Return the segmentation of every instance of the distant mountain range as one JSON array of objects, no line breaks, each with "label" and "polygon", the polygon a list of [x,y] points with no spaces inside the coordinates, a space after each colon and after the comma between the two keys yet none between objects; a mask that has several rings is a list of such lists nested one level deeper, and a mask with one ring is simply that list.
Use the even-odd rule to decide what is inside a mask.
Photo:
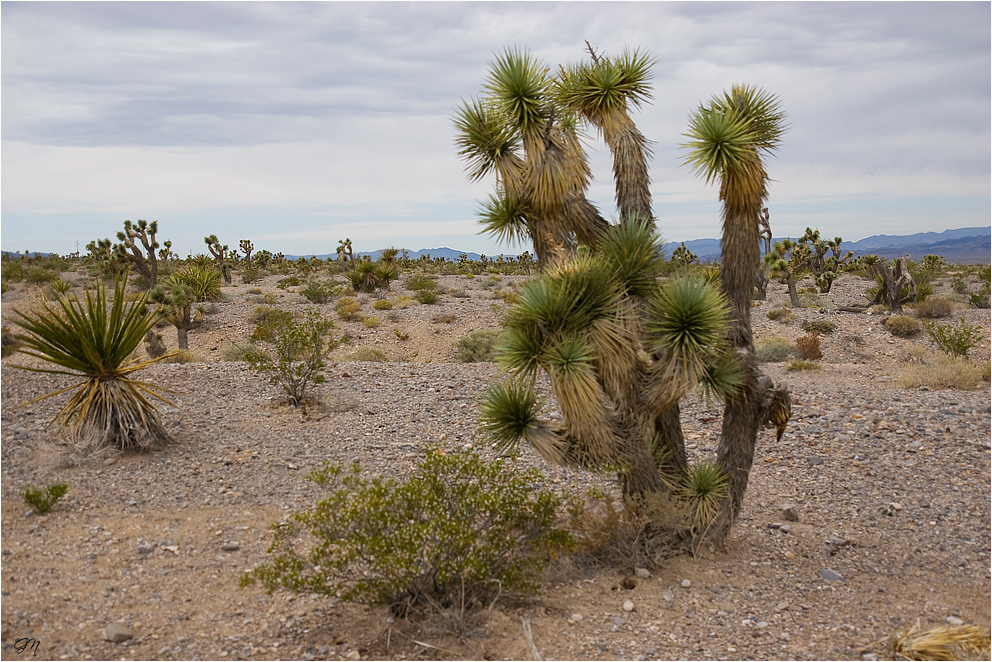
[{"label": "distant mountain range", "polygon": [[[875,235],[854,242],[842,241],[842,252],[853,251],[855,256],[873,254],[886,258],[905,256],[919,259],[928,254],[935,254],[944,258],[948,263],[967,264],[989,264],[992,259],[992,227],[972,227],[944,231],[940,233],[928,232],[905,235]],[[720,241],[716,239],[698,239],[684,242],[687,248],[698,257],[701,262],[720,261]],[[681,242],[664,243],[664,251],[669,255]],[[783,237],[773,237],[773,241],[780,241]]]}]

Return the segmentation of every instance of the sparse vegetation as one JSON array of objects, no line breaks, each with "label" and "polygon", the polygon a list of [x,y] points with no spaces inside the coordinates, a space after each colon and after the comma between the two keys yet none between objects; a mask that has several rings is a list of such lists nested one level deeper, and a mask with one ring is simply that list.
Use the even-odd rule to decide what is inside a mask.
[{"label": "sparse vegetation", "polygon": [[381,350],[371,347],[363,346],[348,354],[344,357],[344,361],[370,362],[386,362],[389,360],[386,354]]},{"label": "sparse vegetation", "polygon": [[914,318],[903,315],[893,315],[886,319],[884,323],[892,335],[908,338],[917,336],[923,329],[921,322]]},{"label": "sparse vegetation", "polygon": [[25,503],[29,506],[36,512],[43,514],[48,513],[51,509],[68,491],[68,485],[62,483],[47,486],[44,491],[38,489],[33,486],[28,486],[22,493],[22,497]]},{"label": "sparse vegetation", "polygon": [[953,305],[951,301],[945,297],[932,297],[917,303],[912,307],[918,317],[927,319],[942,318],[949,317],[953,310]]},{"label": "sparse vegetation", "polygon": [[540,574],[554,556],[574,546],[568,531],[554,527],[562,501],[550,491],[532,488],[544,478],[537,470],[519,470],[503,460],[483,461],[474,454],[430,450],[408,479],[401,481],[380,476],[364,477],[358,464],[347,470],[338,465],[325,465],[307,477],[330,492],[311,509],[295,514],[289,526],[275,527],[270,560],[242,577],[242,586],[258,582],[270,590],[278,589],[330,595],[357,602],[388,605],[396,616],[409,616],[457,605],[468,609],[490,605],[501,595],[536,592]]},{"label": "sparse vegetation", "polygon": [[788,324],[796,320],[796,314],[787,308],[779,308],[771,310],[766,313],[766,317],[771,320],[777,321],[783,324]]},{"label": "sparse vegetation", "polygon": [[960,328],[952,325],[942,325],[927,321],[923,323],[927,332],[942,352],[963,357],[981,340],[981,335],[976,327],[967,323],[963,317],[960,320]]},{"label": "sparse vegetation", "polygon": [[802,327],[805,331],[822,335],[828,335],[833,333],[837,328],[837,324],[828,320],[820,319],[813,319],[803,323]]},{"label": "sparse vegetation", "polygon": [[759,342],[756,346],[755,351],[755,357],[757,361],[762,363],[777,362],[783,362],[794,356],[797,351],[788,339],[781,337],[773,337]]},{"label": "sparse vegetation", "polygon": [[808,361],[815,361],[823,357],[823,354],[820,345],[819,334],[814,331],[801,337],[796,340],[796,348],[799,354],[799,358]]},{"label": "sparse vegetation", "polygon": [[495,360],[495,353],[494,349],[500,333],[497,329],[481,329],[470,333],[456,342],[454,350],[455,360],[461,363],[480,362],[491,362]]},{"label": "sparse vegetation", "polygon": [[816,361],[803,359],[793,359],[784,367],[788,371],[798,371],[819,370],[823,368]]},{"label": "sparse vegetation", "polygon": [[970,390],[990,380],[990,365],[989,361],[979,362],[972,361],[963,356],[942,352],[935,353],[919,352],[914,355],[913,361],[897,379],[897,385],[903,388],[916,388]]}]

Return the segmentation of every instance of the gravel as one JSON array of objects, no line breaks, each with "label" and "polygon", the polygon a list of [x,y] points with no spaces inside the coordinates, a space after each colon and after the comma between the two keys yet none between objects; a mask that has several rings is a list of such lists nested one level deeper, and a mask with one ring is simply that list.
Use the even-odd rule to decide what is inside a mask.
[{"label": "gravel", "polygon": [[[220,360],[228,344],[247,341],[255,286],[291,310],[307,307],[301,296],[276,289],[274,276],[256,285],[225,288],[231,300],[217,305],[202,327],[190,333],[191,348],[204,362],[153,366],[141,377],[174,390],[176,407],[162,412],[176,444],[154,453],[103,458],[68,467],[56,434],[44,426],[63,402],[57,398],[17,407],[67,382],[63,378],[10,369],[17,356],[2,360],[2,617],[4,657],[13,657],[12,641],[34,636],[40,659],[303,659],[434,658],[439,652],[412,639],[470,658],[533,658],[520,627],[525,615],[541,656],[562,659],[859,659],[876,654],[873,642],[919,620],[924,627],[959,620],[988,627],[990,619],[990,404],[988,383],[974,391],[899,389],[895,384],[911,344],[928,346],[929,340],[892,338],[872,316],[833,310],[801,310],[789,326],[768,320],[761,313],[786,297],[778,284],[754,314],[756,338],[802,336],[801,323],[821,316],[840,325],[823,339],[823,371],[790,373],[780,364],[764,364],[764,372],[791,385],[794,417],[779,444],[770,430],[761,434],[745,504],[725,553],[706,548],[634,575],[635,568],[561,571],[536,599],[494,608],[483,634],[460,642],[449,636],[415,637],[383,612],[322,597],[237,588],[239,576],[265,559],[272,525],[315,502],[320,489],[301,478],[324,462],[360,462],[365,472],[403,478],[430,445],[495,455],[476,434],[477,396],[500,372],[493,364],[452,364],[452,343],[473,329],[498,326],[504,304],[476,280],[444,276],[442,286],[470,296],[443,296],[441,305],[377,312],[384,322],[375,330],[354,322],[338,322],[353,340],[337,351],[320,390],[325,404],[306,418],[279,403],[278,390],[239,363]],[[691,457],[711,457],[717,445],[721,407],[690,398],[682,412]],[[611,478],[553,466],[526,450],[520,461],[543,468],[546,487],[573,492],[615,485]],[[28,485],[42,486],[66,482],[70,491],[49,513],[28,515],[20,494]],[[834,307],[862,300],[866,282],[844,276],[826,301]],[[339,360],[361,344],[376,347],[405,362],[353,363]],[[989,311],[962,311],[986,333],[974,355],[989,355]],[[3,296],[19,307],[34,302],[30,292],[13,289]],[[129,630],[133,638],[114,643],[105,639],[112,626]]]}]

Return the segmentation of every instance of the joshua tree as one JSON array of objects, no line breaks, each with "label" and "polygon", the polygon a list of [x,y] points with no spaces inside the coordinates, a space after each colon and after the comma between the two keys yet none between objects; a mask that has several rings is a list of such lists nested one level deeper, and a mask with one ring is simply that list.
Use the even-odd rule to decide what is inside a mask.
[{"label": "joshua tree", "polygon": [[[764,251],[766,257],[771,251],[772,234],[770,226],[770,216],[768,208],[764,207],[759,217],[760,231],[759,236],[763,243]],[[757,291],[756,298],[762,300],[766,298],[768,279],[768,274],[762,264],[757,271],[755,286]]]},{"label": "joshua tree", "polygon": [[[133,264],[135,269],[144,279],[149,290],[157,284],[158,266],[156,251],[159,247],[156,237],[157,231],[157,220],[150,223],[140,219],[135,225],[125,219],[123,232],[118,232],[117,237],[121,244],[115,245],[114,250],[123,258]],[[140,240],[140,247],[135,243]]]},{"label": "joshua tree", "polygon": [[890,262],[880,258],[871,261],[872,268],[880,281],[881,285],[872,301],[872,305],[880,303],[889,305],[893,313],[902,315],[902,303],[917,299],[916,283],[909,271],[906,257],[900,257]]},{"label": "joshua tree", "polygon": [[230,285],[232,283],[231,270],[231,265],[227,258],[227,254],[229,250],[228,245],[222,245],[216,235],[212,234],[204,239],[211,254],[214,258],[226,284]]},{"label": "joshua tree", "polygon": [[797,278],[807,266],[809,247],[805,244],[800,244],[790,239],[785,239],[774,243],[772,249],[764,256],[763,265],[770,276],[784,280],[787,285],[792,307],[797,308],[801,307],[796,284]]},{"label": "joshua tree", "polygon": [[194,327],[196,321],[193,312],[193,305],[199,301],[217,300],[220,296],[220,273],[211,266],[202,266],[194,264],[188,264],[150,292],[149,300],[161,305],[161,315],[176,327],[179,350],[188,350],[188,331]]},{"label": "joshua tree", "polygon": [[244,260],[246,264],[246,269],[251,269],[252,265],[251,260],[251,255],[254,247],[251,241],[247,239],[242,239],[239,243],[240,250],[244,253],[245,257]]},{"label": "joshua tree", "polygon": [[349,237],[344,240],[339,240],[339,245],[337,249],[338,260],[347,261],[350,265],[354,266],[354,258],[352,250],[352,243]]},{"label": "joshua tree", "polygon": [[[480,410],[484,429],[501,444],[511,445],[523,438],[548,458],[590,467],[618,469],[625,496],[638,507],[660,499],[688,499],[695,518],[677,534],[709,532],[722,540],[737,513],[750,469],[756,430],[770,418],[784,428],[788,410],[788,392],[774,388],[754,367],[749,318],[750,296],[758,263],[758,212],[764,197],[764,173],[755,154],[744,169],[761,173],[756,209],[740,203],[725,216],[724,258],[732,273],[722,282],[725,295],[702,279],[683,279],[660,285],[662,259],[651,211],[646,175],[647,143],[628,120],[627,108],[647,96],[648,57],[635,54],[612,60],[591,51],[593,63],[564,69],[552,82],[528,56],[509,51],[495,61],[488,88],[495,94],[486,101],[463,105],[457,120],[459,143],[473,179],[495,170],[501,186],[482,215],[485,228],[505,239],[530,235],[547,273],[521,290],[506,319],[507,332],[497,351],[512,377],[488,390]],[[598,127],[613,151],[620,225],[604,226],[572,211],[583,208],[585,158],[581,151],[564,149],[576,121],[583,118]],[[679,399],[699,385],[728,402],[727,415],[718,467],[689,467],[679,419]],[[732,118],[739,151],[759,151],[757,132],[771,133],[775,121],[745,116]],[[541,420],[533,379],[543,370],[564,417],[562,425]],[[733,194],[745,183],[720,169],[707,177],[724,177]],[[567,249],[578,240],[592,249],[579,257]],[[720,490],[701,490],[703,477]],[[751,244],[750,254],[740,247],[746,238]],[[714,505],[713,493],[727,494]],[[715,162],[723,166],[727,159],[718,155]]]},{"label": "joshua tree", "polygon": [[787,389],[775,385],[757,370],[750,321],[751,296],[760,258],[758,241],[761,210],[767,197],[767,176],[762,157],[776,149],[785,130],[783,113],[775,96],[755,87],[735,85],[730,91],[700,107],[690,120],[687,164],[708,182],[720,181],[719,197],[723,203],[723,224],[720,282],[731,308],[732,330],[729,338],[742,370],[742,387],[727,399],[717,461],[729,478],[729,497],[723,504],[716,525],[717,532],[724,536],[739,512],[751,469],[758,428],[770,421],[776,423],[780,438],[790,415],[791,400]]}]

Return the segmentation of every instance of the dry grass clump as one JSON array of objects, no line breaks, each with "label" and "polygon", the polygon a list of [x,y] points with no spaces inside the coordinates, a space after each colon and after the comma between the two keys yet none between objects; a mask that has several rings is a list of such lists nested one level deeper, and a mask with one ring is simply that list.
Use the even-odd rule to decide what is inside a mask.
[{"label": "dry grass clump", "polygon": [[918,351],[910,352],[910,360],[914,362],[897,378],[896,384],[902,388],[918,388],[922,386],[932,389],[944,389],[967,390],[977,388],[983,381],[987,382],[990,378],[990,362],[973,362],[964,357],[948,354],[944,352],[930,353]]},{"label": "dry grass clump", "polygon": [[757,361],[762,363],[775,362],[783,362],[789,359],[795,354],[795,350],[789,340],[779,336],[775,336],[760,342],[755,349],[755,357]]},{"label": "dry grass clump", "polygon": [[884,323],[892,335],[909,338],[918,335],[923,329],[922,324],[917,319],[903,315],[895,315],[886,319]]},{"label": "dry grass clump", "polygon": [[913,307],[918,317],[929,319],[949,317],[953,310],[953,302],[945,297],[933,297],[921,302],[917,302]]},{"label": "dry grass clump", "polygon": [[388,358],[384,352],[375,348],[364,346],[359,348],[343,357],[343,361],[374,362],[388,362]]},{"label": "dry grass clump", "polygon": [[784,368],[789,371],[821,370],[822,368],[819,363],[811,360],[797,359],[793,359]]},{"label": "dry grass clump", "polygon": [[823,354],[820,345],[819,334],[815,332],[811,332],[801,337],[796,340],[796,345],[800,358],[807,361],[815,361],[823,357]]},{"label": "dry grass clump", "polygon": [[778,321],[783,324],[788,324],[796,320],[796,316],[794,312],[787,308],[779,308],[771,310],[766,313],[766,317],[770,320]]},{"label": "dry grass clump", "polygon": [[912,660],[968,660],[989,659],[990,651],[990,637],[983,633],[976,625],[948,625],[940,626],[921,632],[918,623],[891,638],[890,643],[891,651],[895,659]]}]

